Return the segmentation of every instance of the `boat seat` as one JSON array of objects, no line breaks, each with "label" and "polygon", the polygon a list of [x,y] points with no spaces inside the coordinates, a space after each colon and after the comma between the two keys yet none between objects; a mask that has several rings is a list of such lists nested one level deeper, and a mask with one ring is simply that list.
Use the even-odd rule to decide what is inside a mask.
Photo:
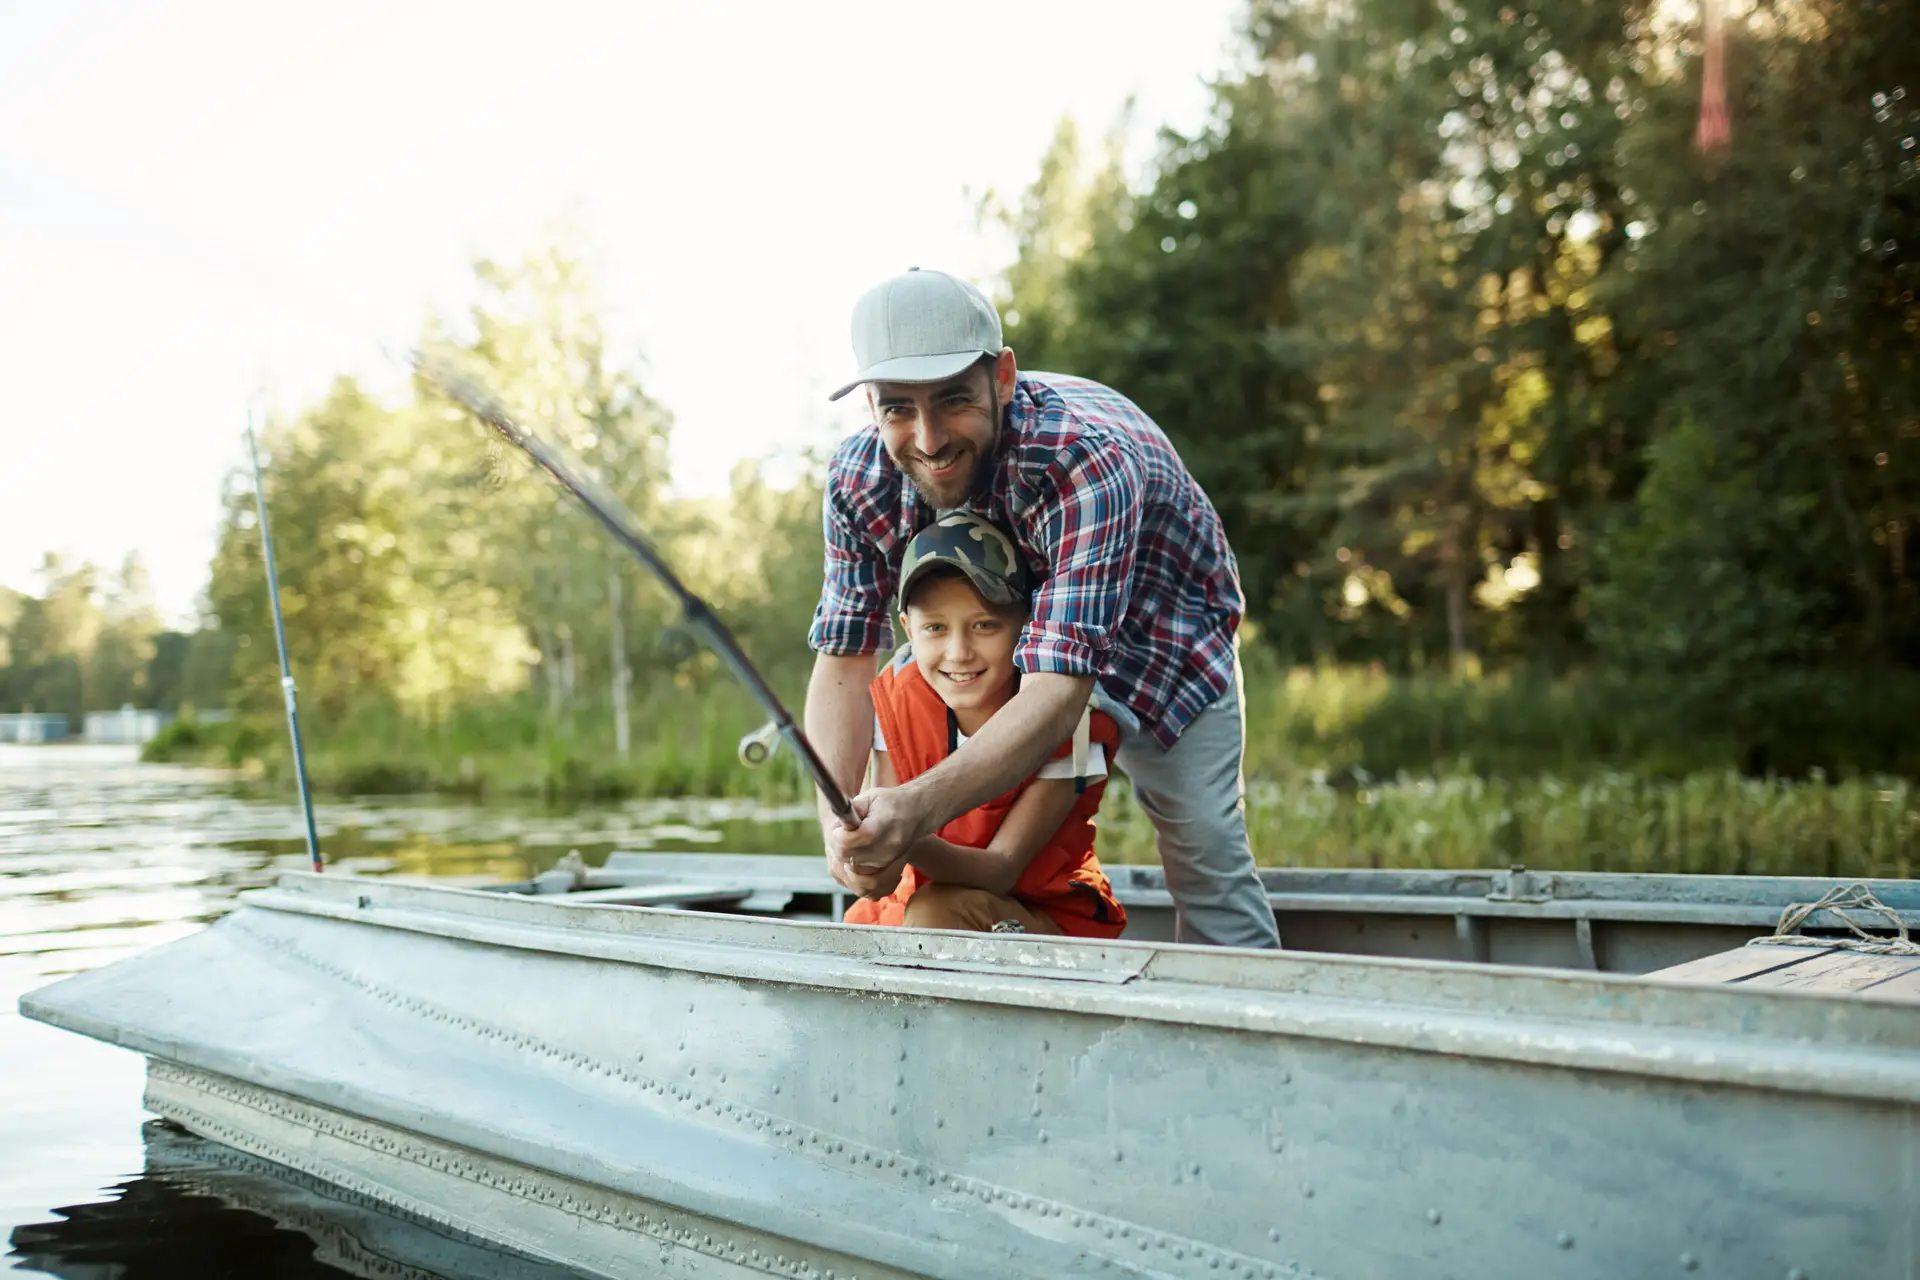
[{"label": "boat seat", "polygon": [[1735,984],[1831,994],[1854,993],[1871,997],[1920,1003],[1920,955],[1883,955],[1840,947],[1750,945],[1648,973],[1648,979],[1714,984]]}]

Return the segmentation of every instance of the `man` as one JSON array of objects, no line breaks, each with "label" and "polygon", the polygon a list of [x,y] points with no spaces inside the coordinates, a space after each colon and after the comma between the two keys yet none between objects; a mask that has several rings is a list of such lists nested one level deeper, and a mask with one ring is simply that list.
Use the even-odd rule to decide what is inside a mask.
[{"label": "man", "polygon": [[804,715],[810,739],[845,790],[856,791],[872,747],[874,658],[891,644],[890,610],[903,547],[937,510],[966,506],[1010,528],[1039,585],[1014,659],[1022,677],[1013,700],[938,766],[902,785],[856,796],[860,827],[848,830],[822,807],[823,833],[833,874],[844,885],[868,896],[890,892],[914,843],[1029,777],[1073,732],[1091,696],[1122,725],[1123,739],[1115,758],[1152,820],[1176,911],[1178,941],[1277,947],[1277,929],[1247,843],[1241,765],[1244,737],[1235,636],[1243,608],[1236,565],[1216,513],[1157,425],[1124,397],[1094,382],[1047,373],[1020,373],[993,306],[973,287],[944,273],[914,269],[871,289],[854,308],[853,341],[859,371],[832,399],[865,385],[874,424],[845,440],[830,461],[824,510],[826,579],[808,640],[817,653]]}]

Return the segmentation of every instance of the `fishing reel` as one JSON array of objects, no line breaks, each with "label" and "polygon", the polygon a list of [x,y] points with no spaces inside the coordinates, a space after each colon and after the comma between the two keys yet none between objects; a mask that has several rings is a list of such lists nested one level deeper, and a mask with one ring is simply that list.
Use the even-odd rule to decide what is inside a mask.
[{"label": "fishing reel", "polygon": [[763,765],[770,759],[780,744],[781,730],[778,721],[770,720],[765,724],[742,737],[738,746],[738,758],[743,765],[751,768]]}]

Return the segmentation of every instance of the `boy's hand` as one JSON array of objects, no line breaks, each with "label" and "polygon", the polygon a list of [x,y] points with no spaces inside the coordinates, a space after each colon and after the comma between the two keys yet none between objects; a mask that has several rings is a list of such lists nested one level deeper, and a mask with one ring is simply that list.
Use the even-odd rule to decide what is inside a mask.
[{"label": "boy's hand", "polygon": [[840,848],[836,833],[842,833],[850,829],[836,826],[829,830],[827,855],[830,874],[842,886],[863,897],[876,898],[887,896],[896,888],[907,864],[904,857],[887,864],[870,868],[854,865]]},{"label": "boy's hand", "polygon": [[852,869],[864,875],[872,875],[903,861],[911,847],[921,838],[932,833],[912,786],[878,788],[853,796],[851,804],[861,821],[857,829],[842,829],[830,837],[830,844],[837,844],[842,856]]}]

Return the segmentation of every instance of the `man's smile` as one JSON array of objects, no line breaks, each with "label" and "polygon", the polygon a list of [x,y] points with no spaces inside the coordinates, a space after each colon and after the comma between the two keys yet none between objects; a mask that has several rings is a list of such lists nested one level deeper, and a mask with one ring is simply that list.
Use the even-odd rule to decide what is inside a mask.
[{"label": "man's smile", "polygon": [[920,455],[919,462],[930,478],[942,480],[952,478],[958,471],[968,451],[963,447],[955,446],[943,450],[934,456]]}]

